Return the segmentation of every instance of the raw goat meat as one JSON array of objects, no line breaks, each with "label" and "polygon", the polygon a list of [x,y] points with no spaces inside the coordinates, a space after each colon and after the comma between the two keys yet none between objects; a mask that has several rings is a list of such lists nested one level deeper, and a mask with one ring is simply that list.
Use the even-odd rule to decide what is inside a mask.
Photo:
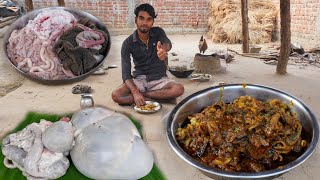
[{"label": "raw goat meat", "polygon": [[[30,124],[21,131],[16,133],[10,134],[3,139],[2,146],[2,152],[5,157],[4,162],[5,166],[9,168],[19,168],[28,179],[55,179],[63,176],[66,172],[69,166],[69,161],[62,153],[52,152],[45,148],[42,142],[42,136],[46,129],[52,125],[52,122],[44,120],[41,120],[40,123],[34,123]],[[56,134],[60,132],[57,130]],[[71,133],[73,138],[72,131]]]}]

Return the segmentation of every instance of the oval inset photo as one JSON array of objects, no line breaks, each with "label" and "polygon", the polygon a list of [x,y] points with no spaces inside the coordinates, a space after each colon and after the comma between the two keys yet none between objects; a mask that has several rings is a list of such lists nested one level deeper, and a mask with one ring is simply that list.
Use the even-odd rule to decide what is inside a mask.
[{"label": "oval inset photo", "polygon": [[62,7],[51,7],[32,11],[24,15],[15,21],[10,27],[4,39],[4,46],[5,52],[10,63],[23,75],[32,80],[45,84],[63,84],[75,82],[84,79],[95,71],[104,61],[110,49],[111,42],[109,33],[106,27],[102,22],[92,15],[86,12],[80,10]]}]

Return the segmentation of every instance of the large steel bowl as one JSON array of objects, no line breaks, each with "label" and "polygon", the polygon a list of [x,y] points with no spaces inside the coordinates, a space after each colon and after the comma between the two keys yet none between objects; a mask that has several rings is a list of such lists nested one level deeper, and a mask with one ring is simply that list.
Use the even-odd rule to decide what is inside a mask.
[{"label": "large steel bowl", "polygon": [[[79,10],[71,8],[63,7],[48,7],[50,8],[45,8],[39,9],[29,12],[18,19],[10,26],[4,38],[4,46],[3,44],[4,49],[7,59],[13,66],[16,70],[26,77],[37,82],[50,85],[63,84],[71,83],[79,81],[87,77],[95,71],[103,64],[106,59],[106,57],[109,53],[111,44],[110,35],[105,25],[98,19],[94,16],[84,11]],[[47,10],[52,10],[55,9],[59,9],[67,11],[74,15],[77,19],[83,18],[87,18],[88,19],[99,29],[103,31],[108,35],[107,40],[108,38],[108,43],[106,51],[104,55],[104,59],[94,68],[90,71],[86,73],[79,76],[77,76],[73,78],[64,79],[52,80],[43,79],[37,76],[28,74],[17,68],[13,63],[8,56],[7,52],[7,48],[8,40],[13,30],[17,29],[21,29],[26,26],[29,20],[32,20],[40,13]]]},{"label": "large steel bowl", "polygon": [[257,85],[252,85],[248,84],[245,88],[240,84],[232,84],[230,85],[225,85],[222,94],[222,100],[225,102],[231,102],[239,96],[248,95],[256,98],[261,101],[265,101],[271,99],[279,99],[289,105],[293,103],[292,111],[296,112],[298,117],[300,120],[305,131],[307,140],[311,143],[306,150],[300,157],[284,166],[283,168],[270,170],[257,173],[240,172],[242,173],[227,172],[219,169],[209,167],[200,163],[186,153],[179,145],[175,137],[175,133],[178,128],[182,126],[188,115],[198,113],[206,107],[214,103],[219,101],[222,87],[218,86],[202,90],[191,95],[183,100],[173,109],[168,118],[166,130],[168,141],[175,153],[185,161],[201,171],[209,177],[221,179],[268,179],[276,177],[298,166],[308,159],[316,149],[319,141],[319,125],[315,116],[309,108],[305,104],[295,97],[279,90],[268,87]]}]

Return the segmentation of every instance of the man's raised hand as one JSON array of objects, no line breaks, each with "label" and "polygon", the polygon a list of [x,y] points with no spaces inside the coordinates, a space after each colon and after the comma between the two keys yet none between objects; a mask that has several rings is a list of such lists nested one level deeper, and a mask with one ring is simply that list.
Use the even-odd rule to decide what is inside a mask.
[{"label": "man's raised hand", "polygon": [[157,54],[160,60],[165,60],[167,58],[168,54],[166,51],[167,50],[164,50],[160,41],[158,41],[157,44]]}]

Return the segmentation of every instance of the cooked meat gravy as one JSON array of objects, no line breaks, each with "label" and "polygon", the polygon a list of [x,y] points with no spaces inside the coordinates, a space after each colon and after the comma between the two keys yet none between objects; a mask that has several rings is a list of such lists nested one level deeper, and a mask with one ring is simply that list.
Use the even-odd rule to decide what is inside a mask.
[{"label": "cooked meat gravy", "polygon": [[188,154],[207,166],[218,168],[231,172],[259,172],[272,169],[279,168],[297,158],[304,152],[308,145],[308,143],[302,135],[303,129],[299,120],[286,104],[277,99],[271,100],[267,102],[262,102],[250,96],[240,96],[231,103],[218,102],[206,108],[201,112],[188,117],[186,125],[176,130],[176,137],[180,145]]}]

